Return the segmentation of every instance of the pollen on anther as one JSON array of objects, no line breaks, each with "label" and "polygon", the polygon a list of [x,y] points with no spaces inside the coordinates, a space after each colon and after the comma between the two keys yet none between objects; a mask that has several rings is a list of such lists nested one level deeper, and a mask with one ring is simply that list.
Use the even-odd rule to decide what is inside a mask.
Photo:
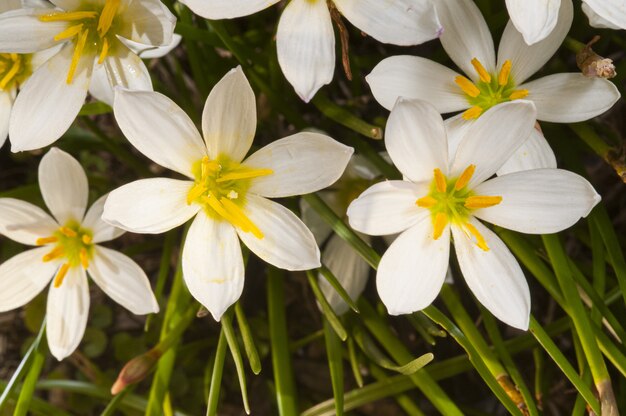
[{"label": "pollen on anther", "polygon": [[446,226],[448,221],[448,216],[444,213],[440,212],[436,214],[433,225],[434,229],[433,234],[433,239],[436,240],[440,238],[441,237]]},{"label": "pollen on anther", "polygon": [[509,79],[512,67],[512,64],[510,60],[506,60],[503,65],[500,71],[498,78],[498,82],[500,86],[506,86],[509,81]]},{"label": "pollen on anther", "polygon": [[457,191],[463,189],[469,182],[474,174],[476,167],[474,164],[468,166],[457,180],[455,184],[455,190]]},{"label": "pollen on anther", "polygon": [[68,263],[64,263],[59,269],[54,279],[53,285],[56,288],[60,287],[70,267]]},{"label": "pollen on anther", "polygon": [[437,191],[441,193],[445,193],[447,189],[447,185],[445,176],[444,175],[440,169],[436,168],[435,170],[434,168],[434,174],[435,184]]},{"label": "pollen on anther", "polygon": [[473,98],[480,96],[480,91],[476,85],[471,81],[465,77],[461,76],[457,76],[455,79],[455,83],[461,88],[464,93]]},{"label": "pollen on anther", "polygon": [[482,64],[477,58],[473,58],[471,62],[479,76],[482,82],[489,83],[491,82],[491,76],[487,71]]}]

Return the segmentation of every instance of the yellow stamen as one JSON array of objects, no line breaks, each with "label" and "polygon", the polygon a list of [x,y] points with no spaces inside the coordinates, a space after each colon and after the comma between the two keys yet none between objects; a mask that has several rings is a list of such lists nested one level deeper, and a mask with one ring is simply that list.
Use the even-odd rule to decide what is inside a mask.
[{"label": "yellow stamen", "polygon": [[5,88],[8,84],[18,73],[21,67],[21,63],[20,60],[14,59],[13,62],[14,60],[12,67],[0,81],[0,90],[5,89]]},{"label": "yellow stamen", "polygon": [[218,183],[234,180],[247,179],[255,178],[263,176],[267,176],[273,174],[273,170],[269,169],[242,169],[240,170],[225,174],[219,177],[216,181]]},{"label": "yellow stamen", "polygon": [[202,179],[204,179],[208,176],[209,172],[215,171],[219,170],[221,166],[220,165],[219,163],[215,161],[211,161],[208,157],[209,156],[204,156],[202,160],[201,167],[201,175]]},{"label": "yellow stamen", "polygon": [[59,229],[59,230],[62,234],[66,236],[66,237],[73,238],[77,236],[77,233],[73,230],[67,227],[64,226]]},{"label": "yellow stamen", "polygon": [[89,265],[88,254],[87,256],[87,251],[84,247],[80,249],[79,256],[81,264],[84,269],[87,269]]},{"label": "yellow stamen", "polygon": [[426,196],[421,198],[416,201],[416,205],[423,208],[430,208],[437,204],[437,200],[434,197],[430,196]]},{"label": "yellow stamen", "polygon": [[479,76],[481,81],[485,83],[490,83],[491,81],[491,76],[486,70],[479,60],[477,58],[473,58],[471,62]]},{"label": "yellow stamen", "polygon": [[524,98],[529,95],[529,91],[527,89],[524,89],[520,90],[516,90],[511,93],[510,98],[511,100],[515,100]]},{"label": "yellow stamen", "polygon": [[64,263],[59,269],[54,279],[54,287],[57,288],[61,285],[70,267],[68,263]]},{"label": "yellow stamen", "polygon": [[474,98],[480,96],[480,91],[472,81],[463,76],[458,76],[455,78],[455,82],[462,90],[465,93],[469,96]]},{"label": "yellow stamen", "polygon": [[52,260],[62,256],[64,253],[64,251],[62,247],[56,247],[48,253],[42,257],[42,261],[44,262],[48,262]]},{"label": "yellow stamen", "polygon": [[107,38],[106,37],[102,39],[103,43],[102,44],[102,48],[99,56],[98,63],[98,64],[102,64],[107,56],[108,55],[109,47],[109,43]]},{"label": "yellow stamen", "polygon": [[489,251],[489,248],[484,238],[481,233],[477,230],[475,226],[470,223],[463,224],[468,232],[471,234],[476,238],[476,243],[478,247],[485,251]]},{"label": "yellow stamen", "polygon": [[48,244],[57,242],[58,240],[58,238],[53,236],[49,236],[51,237],[39,238],[36,241],[36,245],[40,246]]},{"label": "yellow stamen", "polygon": [[446,226],[448,221],[447,215],[444,213],[440,212],[436,214],[433,225],[434,229],[433,234],[433,239],[436,240],[440,238],[441,237]]},{"label": "yellow stamen", "polygon": [[97,30],[100,36],[103,37],[107,33],[111,26],[114,18],[118,9],[120,4],[120,0],[106,0],[105,5],[101,13],[99,18]]},{"label": "yellow stamen", "polygon": [[78,11],[76,12],[56,12],[44,15],[39,16],[39,20],[44,22],[65,21],[76,21],[80,20],[93,18],[97,16],[97,12],[93,11]]},{"label": "yellow stamen", "polygon": [[481,114],[482,114],[483,110],[480,106],[474,106],[464,112],[462,116],[464,120],[470,120],[478,118]]},{"label": "yellow stamen", "polygon": [[246,215],[241,208],[227,198],[221,198],[220,201],[225,209],[228,210],[231,215],[238,220],[238,224],[239,223],[245,224],[245,228],[255,236],[259,239],[264,239],[264,234],[260,230]]},{"label": "yellow stamen", "polygon": [[83,27],[83,24],[79,24],[77,25],[71,26],[56,35],[53,39],[56,41],[58,41],[72,38],[80,33]]},{"label": "yellow stamen", "polygon": [[83,243],[84,244],[88,245],[89,244],[93,241],[93,238],[90,236],[86,234],[84,234],[81,239]]},{"label": "yellow stamen", "polygon": [[71,63],[66,82],[67,84],[71,84],[73,80],[74,75],[80,61],[81,55],[86,43],[89,30],[87,29],[82,32],[77,41],[75,47]]},{"label": "yellow stamen", "polygon": [[438,192],[442,193],[446,192],[447,186],[446,179],[440,169],[436,168],[435,170],[434,168],[434,176],[436,188]]},{"label": "yellow stamen", "polygon": [[511,72],[512,64],[510,60],[506,60],[503,65],[500,71],[498,79],[498,82],[500,86],[506,86],[509,81],[510,74]]},{"label": "yellow stamen", "polygon": [[472,177],[475,171],[476,167],[476,166],[472,164],[467,167],[457,180],[455,184],[455,190],[460,190],[464,188],[468,184]]},{"label": "yellow stamen", "polygon": [[492,207],[501,203],[503,198],[500,196],[470,196],[465,200],[464,206],[469,209],[476,209]]},{"label": "yellow stamen", "polygon": [[203,194],[207,189],[205,185],[200,183],[199,184],[195,184],[188,193],[186,201],[187,201],[187,205],[191,205],[191,203]]}]

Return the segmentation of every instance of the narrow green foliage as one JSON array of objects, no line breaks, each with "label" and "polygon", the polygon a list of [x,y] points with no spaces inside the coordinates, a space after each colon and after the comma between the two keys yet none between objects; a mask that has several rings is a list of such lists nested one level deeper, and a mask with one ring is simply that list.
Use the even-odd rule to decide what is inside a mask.
[{"label": "narrow green foliage", "polygon": [[324,315],[333,329],[343,342],[347,339],[347,333],[340,320],[324,296],[320,288],[314,272],[310,270],[306,272],[309,283]]},{"label": "narrow green foliage", "polygon": [[373,139],[380,140],[383,138],[383,132],[382,128],[370,124],[357,117],[351,112],[333,102],[322,92],[318,92],[315,97],[311,102],[326,116],[331,119],[360,134]]},{"label": "narrow green foliage", "polygon": [[219,338],[215,355],[213,362],[212,372],[209,391],[206,416],[216,416],[219,400],[224,365],[228,343],[226,337],[224,327],[222,327]]},{"label": "narrow green foliage", "polygon": [[346,303],[355,313],[359,313],[358,307],[343,287],[337,278],[326,266],[322,265],[322,266],[319,270],[319,274],[324,277]]},{"label": "narrow green foliage", "polygon": [[327,320],[324,320],[324,330],[327,355],[335,404],[336,416],[343,416],[344,398],[344,377],[343,370],[342,347],[341,341],[332,327]]},{"label": "narrow green foliage", "polygon": [[[38,380],[45,361],[47,352],[46,343],[42,342],[42,336],[40,336],[36,342],[36,345],[33,352],[32,360],[29,364],[29,368],[21,388],[20,392],[14,412],[14,416],[24,416],[28,414],[32,398],[35,390],[36,384]],[[41,333],[45,332],[45,324],[43,324]]]},{"label": "narrow green foliage", "polygon": [[240,347],[232,323],[232,309],[221,317],[221,321],[222,327],[232,356],[235,363],[241,391],[244,409],[247,414],[250,414],[250,408],[248,398],[245,371],[243,360]]},{"label": "narrow green foliage", "polygon": [[348,350],[348,354],[353,375],[358,387],[364,387],[363,377],[360,370],[360,366],[355,346],[355,342],[353,338],[349,337],[347,341]]},{"label": "narrow green foliage", "polygon": [[261,363],[257,349],[255,345],[251,329],[239,301],[235,305],[235,310],[237,321],[243,341],[244,347],[249,363],[251,369],[254,374],[257,375],[262,371]]}]

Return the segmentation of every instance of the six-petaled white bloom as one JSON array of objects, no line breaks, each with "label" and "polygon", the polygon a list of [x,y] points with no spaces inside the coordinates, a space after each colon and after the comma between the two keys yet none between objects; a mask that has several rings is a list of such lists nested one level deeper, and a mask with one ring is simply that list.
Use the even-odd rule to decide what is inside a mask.
[{"label": "six-petaled white bloom", "polygon": [[582,8],[586,15],[588,16],[591,26],[599,28],[620,29],[626,29],[626,0],[583,0]]},{"label": "six-petaled white bloom", "polygon": [[130,40],[134,46],[165,46],[171,43],[176,19],[159,0],[51,0],[57,8],[27,7],[6,12],[0,15],[0,53],[29,54],[59,45],[59,51],[34,72],[21,89],[15,101],[9,124],[9,137],[13,151],[31,150],[49,145],[65,133],[76,117],[86,97],[92,78],[97,81],[94,95],[100,99],[113,96],[112,90],[117,84],[132,89],[152,90],[150,76],[143,62],[130,48]]},{"label": "six-petaled white bloom", "polygon": [[405,177],[404,181],[387,181],[372,186],[350,205],[348,212],[350,226],[371,236],[402,232],[382,257],[377,274],[377,291],[391,314],[410,313],[424,308],[434,300],[443,284],[448,266],[450,245],[453,240],[461,271],[468,285],[478,300],[498,318],[511,326],[527,330],[530,310],[529,288],[519,264],[502,241],[478,220],[483,220],[508,229],[531,234],[555,233],[572,225],[589,212],[601,199],[588,181],[569,171],[554,169],[536,169],[508,174],[490,179],[528,136],[535,122],[536,111],[532,103],[525,101],[501,104],[489,110],[466,130],[455,152],[450,152],[443,121],[433,105],[422,101],[399,99],[389,118],[386,133],[386,146],[392,160]]},{"label": "six-petaled white bloom", "polygon": [[[452,60],[466,73],[466,77],[438,63],[424,58],[411,56],[396,56],[385,59],[377,65],[367,79],[374,96],[381,105],[390,111],[399,96],[430,101],[440,113],[465,112],[447,121],[457,128],[464,129],[488,109],[500,103],[523,99],[533,101],[536,107],[538,120],[561,123],[580,122],[604,113],[619,99],[620,95],[616,86],[606,79],[589,78],[579,73],[554,74],[529,82],[525,81],[543,66],[560,46],[569,30],[573,17],[573,8],[571,0],[562,0],[557,25],[548,37],[529,47],[510,21],[506,28],[499,45],[497,62],[492,38],[486,23],[473,0],[438,0],[436,4],[438,13],[445,30],[440,38],[443,46]],[[556,168],[556,159],[545,138],[538,131],[533,131],[531,138],[520,148],[514,159],[505,165],[501,173],[533,168]]]},{"label": "six-petaled white bloom", "polygon": [[[290,0],[280,18],[276,36],[278,60],[284,74],[302,100],[308,103],[322,86],[330,83],[333,77],[335,65],[335,38],[330,10],[326,0]],[[428,0],[397,0],[391,1],[369,0],[333,0],[329,3],[358,28],[381,42],[404,46],[420,44],[441,35],[442,28],[432,3]],[[181,0],[195,13],[209,19],[235,18],[252,14],[279,2],[279,0]]]},{"label": "six-petaled white bloom", "polygon": [[251,146],[256,128],[255,96],[240,67],[228,73],[213,89],[206,102],[202,119],[204,141],[189,117],[173,102],[159,93],[117,90],[114,105],[115,117],[126,137],[138,150],[157,163],[186,176],[185,180],[159,178],[136,181],[111,192],[104,209],[103,219],[126,230],[141,233],[160,233],[182,224],[195,216],[186,238],[182,258],[183,275],[190,292],[219,320],[228,307],[240,297],[244,282],[244,268],[239,239],[260,258],[277,267],[289,270],[304,270],[320,267],[320,254],[313,235],[297,216],[288,209],[268,199],[311,193],[329,186],[341,176],[354,150],[324,135],[313,133],[301,133],[275,141],[243,160]]},{"label": "six-petaled white bloom", "polygon": [[39,184],[43,198],[53,217],[35,205],[12,198],[0,198],[0,234],[20,243],[40,247],[29,250],[17,255],[0,265],[0,311],[7,311],[24,305],[44,289],[51,280],[47,304],[47,337],[50,350],[57,359],[61,360],[71,354],[79,345],[86,327],[90,301],[86,271],[99,287],[114,300],[135,314],[157,313],[159,308],[146,275],[135,262],[120,252],[97,245],[118,237],[123,231],[100,220],[106,196],[98,199],[85,214],[88,196],[87,178],[80,164],[68,154],[53,147],[42,159],[39,168]]}]

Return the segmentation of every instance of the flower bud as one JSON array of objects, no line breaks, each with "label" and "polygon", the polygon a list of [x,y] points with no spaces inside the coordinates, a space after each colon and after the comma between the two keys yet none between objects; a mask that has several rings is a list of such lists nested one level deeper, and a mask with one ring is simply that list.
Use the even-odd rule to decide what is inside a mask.
[{"label": "flower bud", "polygon": [[157,350],[153,349],[145,353],[130,360],[123,368],[120,372],[117,379],[111,389],[111,394],[116,395],[129,385],[137,383],[144,379],[152,370],[162,354]]}]

